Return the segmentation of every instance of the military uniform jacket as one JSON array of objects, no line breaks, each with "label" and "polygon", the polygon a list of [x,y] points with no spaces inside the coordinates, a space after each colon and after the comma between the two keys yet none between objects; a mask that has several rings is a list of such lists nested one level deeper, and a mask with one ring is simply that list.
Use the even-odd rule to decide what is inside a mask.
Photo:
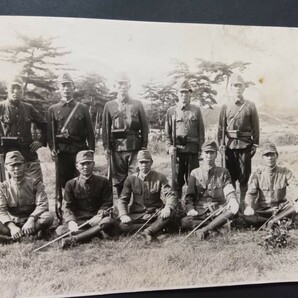
[{"label": "military uniform jacket", "polygon": [[[95,150],[95,137],[92,123],[88,108],[84,103],[80,103],[71,119],[67,125],[66,129],[70,137],[69,140],[61,141],[57,141],[59,151],[69,153],[76,153],[82,150]],[[75,100],[72,100],[68,102],[60,101],[59,103],[52,105],[49,109],[47,117],[48,123],[48,141],[51,151],[53,148],[52,132],[51,117],[52,113],[54,115],[56,134],[60,135],[65,122],[76,104]]]},{"label": "military uniform jacket", "polygon": [[[184,153],[188,153],[197,154],[201,147],[204,142],[205,136],[204,124],[201,109],[195,105],[189,104],[182,108],[182,109],[177,106],[172,107],[168,109],[166,116],[165,131],[166,139],[166,143],[168,147],[173,145],[173,140],[174,130],[173,125],[175,116],[176,120],[176,143],[178,146],[178,152]],[[184,142],[179,141],[180,139],[185,141]]]},{"label": "military uniform jacket", "polygon": [[276,166],[272,171],[268,168],[257,169],[251,176],[248,185],[248,190],[245,199],[245,203],[249,206],[255,209],[264,209],[277,206],[281,203],[286,201],[287,186],[290,184],[295,184],[297,187],[297,181],[294,177],[291,171],[284,167]]},{"label": "military uniform jacket", "polygon": [[224,124],[226,129],[225,140],[225,144],[227,148],[234,149],[244,149],[249,147],[254,144],[257,145],[259,144],[259,119],[256,107],[254,103],[250,101],[242,99],[235,102],[231,102],[221,107],[219,119],[218,138],[219,145],[221,144],[223,127]]},{"label": "military uniform jacket", "polygon": [[[162,174],[153,170],[151,170],[146,176],[143,181],[140,177],[139,172],[127,177],[124,183],[124,186],[120,197],[118,202],[119,216],[136,213],[144,213],[148,210],[161,207],[166,206],[173,210],[175,209],[177,203],[177,199],[174,193],[172,192],[171,187],[168,183],[167,178]],[[131,194],[133,194],[132,202],[130,202]]]},{"label": "military uniform jacket", "polygon": [[41,142],[43,146],[47,146],[47,125],[46,121],[40,114],[31,104],[27,103],[21,101],[18,106],[12,104],[9,100],[7,100],[0,102],[0,119],[1,123],[0,128],[0,135],[4,137],[20,137],[19,147],[13,149],[20,151],[24,157],[26,161],[34,161],[38,159],[37,153],[30,150],[30,145],[32,144],[33,140],[31,132],[31,126],[32,122],[36,124],[37,128],[41,130],[41,136],[39,141]]},{"label": "military uniform jacket", "polygon": [[221,167],[215,166],[210,169],[204,166],[195,169],[191,172],[188,185],[187,192],[185,199],[186,201],[185,206],[187,212],[193,209],[198,211],[203,208],[206,203],[212,203],[214,202],[222,205],[229,201],[231,197],[236,198],[235,190],[231,182],[231,178],[229,173],[227,169]]},{"label": "military uniform jacket", "polygon": [[34,179],[26,177],[19,183],[17,183],[11,179],[7,180],[0,184],[0,220],[3,224],[11,221],[15,218],[16,219],[25,219],[31,216],[38,217],[44,212],[49,210],[47,194],[46,195],[44,184],[38,179]]},{"label": "military uniform jacket", "polygon": [[87,180],[84,179],[80,176],[73,179],[67,182],[65,186],[65,192],[63,204],[63,215],[65,222],[74,221],[78,218],[87,220],[106,209],[112,207],[113,203],[112,190],[108,180],[104,177],[98,176],[92,174]]},{"label": "military uniform jacket", "polygon": [[129,98],[126,102],[120,103],[116,99],[106,103],[103,112],[102,129],[103,145],[105,149],[110,149],[114,151],[131,151],[140,150],[142,147],[147,148],[148,140],[148,131],[149,133],[147,118],[142,104],[139,100],[134,100]]}]

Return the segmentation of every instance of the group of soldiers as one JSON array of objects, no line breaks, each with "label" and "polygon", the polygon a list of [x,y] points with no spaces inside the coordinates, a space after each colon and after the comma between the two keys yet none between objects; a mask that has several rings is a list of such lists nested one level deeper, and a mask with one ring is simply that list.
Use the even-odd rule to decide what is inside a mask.
[{"label": "group of soldiers", "polygon": [[[50,211],[39,160],[36,151],[43,146],[49,146],[53,158],[59,165],[58,174],[63,193],[62,215],[59,225],[55,227],[55,234],[62,238],[62,247],[66,248],[88,241],[94,237],[112,237],[121,233],[128,234],[139,232],[148,243],[163,233],[178,230],[195,230],[199,241],[208,238],[212,231],[232,220],[241,218],[247,226],[262,226],[265,222],[270,229],[281,218],[294,216],[298,210],[297,203],[287,205],[282,212],[276,213],[287,201],[286,192],[288,185],[296,182],[290,170],[277,166],[278,152],[274,144],[265,144],[261,150],[264,165],[251,174],[251,161],[259,145],[259,120],[255,104],[243,97],[245,82],[239,74],[233,74],[229,81],[229,102],[221,108],[218,129],[218,140],[205,140],[204,122],[200,108],[190,103],[192,88],[186,79],[179,80],[176,85],[178,101],[176,105],[169,108],[166,114],[165,136],[172,167],[172,181],[171,186],[165,175],[152,169],[153,159],[148,147],[148,126],[146,114],[141,101],[132,99],[129,95],[130,81],[127,74],[121,73],[115,83],[117,98],[106,103],[103,113],[102,128],[103,145],[109,171],[109,179],[94,174],[95,137],[87,106],[74,100],[75,83],[67,72],[58,77],[58,85],[62,101],[49,107],[46,119],[31,105],[23,101],[23,83],[21,77],[16,77],[8,83],[8,99],[0,103],[0,128],[2,156],[5,169],[1,174],[4,181],[0,184],[0,243],[13,243],[25,236],[36,235],[41,238],[52,225],[56,214]],[[31,123],[35,123],[41,132],[39,140],[33,140],[31,133]],[[215,165],[219,151],[222,157],[222,167]],[[113,201],[113,185],[117,194],[117,207]],[[240,195],[236,192],[236,181],[239,181]],[[186,183],[187,187],[185,196],[183,189]]]}]

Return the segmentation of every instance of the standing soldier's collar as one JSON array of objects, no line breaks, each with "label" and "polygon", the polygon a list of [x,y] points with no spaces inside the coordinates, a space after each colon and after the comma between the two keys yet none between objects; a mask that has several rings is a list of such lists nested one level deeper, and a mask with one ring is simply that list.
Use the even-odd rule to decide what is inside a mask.
[{"label": "standing soldier's collar", "polygon": [[73,105],[74,101],[73,97],[72,99],[71,99],[68,101],[61,100],[63,106],[65,106],[68,105],[66,106]]},{"label": "standing soldier's collar", "polygon": [[188,104],[180,105],[178,103],[177,107],[181,110],[189,110],[190,104],[191,103],[186,103]]},{"label": "standing soldier's collar", "polygon": [[234,101],[235,104],[243,104],[244,103],[244,99],[245,98],[241,97],[239,98],[238,98],[235,100]]},{"label": "standing soldier's collar", "polygon": [[122,99],[116,98],[116,101],[120,104],[125,104],[129,101],[129,97],[126,97]]},{"label": "standing soldier's collar", "polygon": [[79,175],[79,182],[80,184],[84,184],[89,182],[93,176],[93,174],[90,175],[90,176],[86,178],[86,177],[81,176],[83,175]]},{"label": "standing soldier's collar", "polygon": [[139,172],[138,177],[143,181],[148,180],[150,178],[152,170],[150,170],[147,174],[143,175],[142,176],[141,172]]}]

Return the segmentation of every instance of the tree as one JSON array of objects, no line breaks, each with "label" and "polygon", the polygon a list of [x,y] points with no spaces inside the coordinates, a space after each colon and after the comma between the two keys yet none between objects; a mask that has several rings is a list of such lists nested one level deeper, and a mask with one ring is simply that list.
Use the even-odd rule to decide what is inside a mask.
[{"label": "tree", "polygon": [[17,38],[21,44],[14,46],[5,46],[0,48],[0,60],[21,65],[21,71],[19,75],[24,79],[24,94],[29,99],[36,99],[47,100],[52,93],[56,88],[56,79],[57,77],[54,73],[54,71],[61,70],[71,70],[65,66],[68,64],[57,62],[57,58],[60,58],[67,54],[72,53],[69,51],[61,50],[64,48],[52,46],[55,38],[45,38],[41,36],[35,38],[20,34],[17,34]]}]

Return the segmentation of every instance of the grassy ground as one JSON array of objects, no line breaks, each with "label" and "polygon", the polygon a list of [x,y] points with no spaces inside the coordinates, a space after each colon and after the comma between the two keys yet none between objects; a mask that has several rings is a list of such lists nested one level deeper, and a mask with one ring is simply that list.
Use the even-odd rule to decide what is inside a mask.
[{"label": "grassy ground", "polygon": [[[106,240],[94,239],[91,243],[82,245],[63,252],[58,243],[37,253],[31,251],[45,243],[42,239],[33,243],[32,239],[25,239],[20,243],[0,247],[0,265],[1,297],[30,296],[100,292],[183,287],[246,283],[269,281],[296,280],[298,272],[298,231],[292,230],[288,248],[275,251],[268,251],[258,244],[261,240],[261,234],[248,230],[219,235],[203,242],[198,242],[195,237],[191,237],[183,243],[179,244],[183,236],[173,235],[161,241],[147,245],[138,237],[123,249],[126,238],[122,237],[118,240]],[[54,175],[54,167],[47,150],[41,149],[40,153],[46,188],[49,195],[51,208],[53,211]],[[280,164],[289,167],[297,177],[298,165],[296,158],[297,148],[293,146],[285,146],[280,148]],[[159,146],[151,148],[154,153],[154,167],[170,177],[170,171],[169,158]],[[104,173],[106,169],[104,165],[105,160],[103,154],[96,154],[97,172]],[[254,159],[254,169],[261,161],[259,152]]]}]

